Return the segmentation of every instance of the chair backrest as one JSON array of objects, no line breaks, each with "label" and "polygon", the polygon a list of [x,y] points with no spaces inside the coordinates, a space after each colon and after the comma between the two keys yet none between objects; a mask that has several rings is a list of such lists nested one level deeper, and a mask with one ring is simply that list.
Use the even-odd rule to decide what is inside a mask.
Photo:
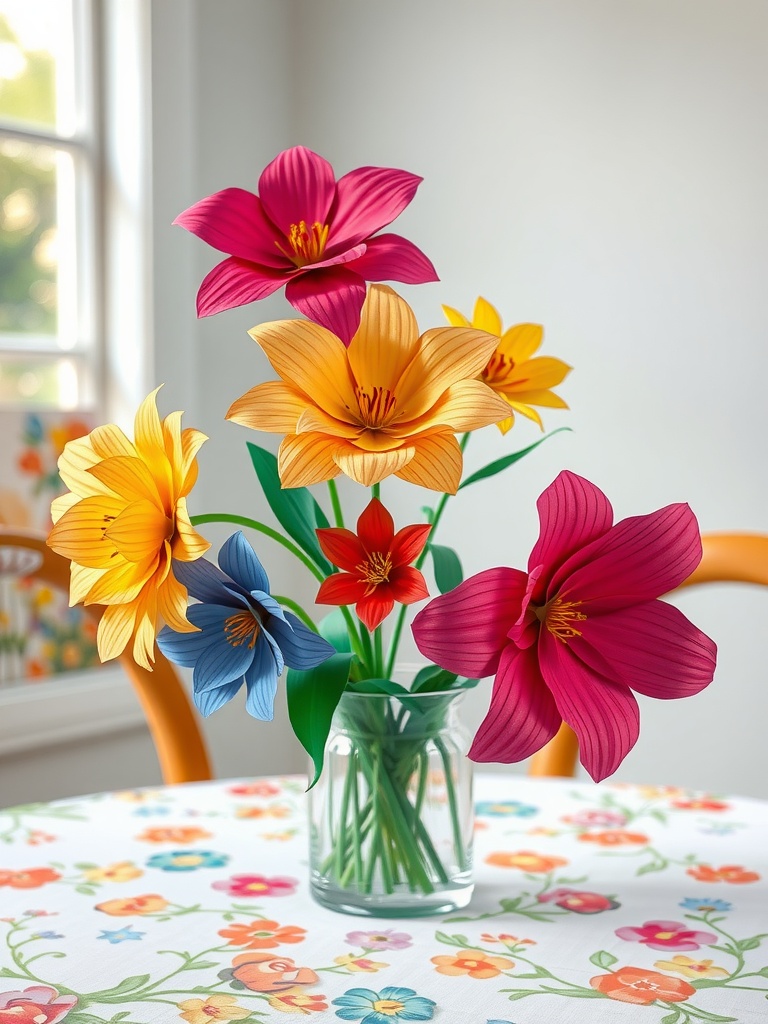
[{"label": "chair backrest", "polygon": [[[703,556],[700,564],[694,572],[678,589],[702,583],[723,582],[752,583],[768,587],[768,535],[748,533],[711,533],[702,535]],[[559,731],[549,743],[532,757],[527,774],[535,776],[573,776],[576,770],[578,755],[578,741],[573,731],[564,722]]]},{"label": "chair backrest", "polygon": [[[119,658],[139,698],[156,750],[164,782],[170,784],[212,779],[211,765],[200,727],[199,719],[175,670],[158,649],[153,671],[149,672],[136,663],[127,649]],[[53,588],[69,593],[70,563],[47,546],[44,535],[36,532],[0,528],[0,575],[14,575],[40,581]],[[98,621],[104,609],[98,605],[88,605],[84,611]]]}]

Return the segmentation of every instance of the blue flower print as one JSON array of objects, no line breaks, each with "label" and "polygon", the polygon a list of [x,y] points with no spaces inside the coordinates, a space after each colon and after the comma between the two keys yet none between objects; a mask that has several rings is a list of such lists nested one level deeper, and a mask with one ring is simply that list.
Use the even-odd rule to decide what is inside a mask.
[{"label": "blue flower print", "polygon": [[679,906],[689,910],[695,910],[703,913],[708,911],[725,912],[731,911],[733,908],[732,904],[721,899],[691,898],[685,898],[680,902]]},{"label": "blue flower print", "polygon": [[267,721],[272,719],[277,680],[284,667],[305,670],[315,667],[335,653],[334,648],[292,613],[284,611],[269,592],[269,578],[243,533],[239,530],[224,543],[219,553],[219,569],[204,558],[191,562],[173,561],[172,569],[177,579],[199,603],[187,608],[188,620],[199,629],[194,632],[176,632],[166,626],[157,637],[157,645],[169,660],[181,666],[193,668],[193,697],[198,710],[206,717],[231,700],[245,682],[246,690],[246,710],[255,718]]},{"label": "blue flower print", "polygon": [[130,925],[122,929],[113,931],[103,930],[97,939],[105,939],[111,944],[116,944],[128,940],[140,940],[146,933],[133,931],[133,926]]},{"label": "blue flower print", "polygon": [[343,1008],[336,1011],[336,1016],[344,1020],[359,1021],[363,1024],[390,1024],[394,1020],[423,1021],[432,1019],[436,1003],[432,1000],[416,995],[415,991],[409,988],[387,986],[379,992],[363,988],[354,988],[349,990],[342,996],[333,1000],[333,1004]]},{"label": "blue flower print", "polygon": [[53,931],[41,931],[33,934],[32,938],[37,939],[59,939],[64,938],[64,935]]},{"label": "blue flower print", "polygon": [[146,865],[150,867],[156,867],[166,871],[192,871],[199,868],[222,867],[228,863],[229,855],[207,851],[191,850],[179,850],[156,854],[148,858]]},{"label": "blue flower print", "polygon": [[147,805],[136,808],[132,813],[133,815],[143,817],[164,816],[170,814],[170,807],[162,805]]},{"label": "blue flower print", "polygon": [[489,817],[503,817],[507,816],[528,817],[537,813],[539,809],[535,806],[526,804],[515,801],[503,800],[505,801],[490,801],[480,802],[475,805],[475,811],[478,816]]}]

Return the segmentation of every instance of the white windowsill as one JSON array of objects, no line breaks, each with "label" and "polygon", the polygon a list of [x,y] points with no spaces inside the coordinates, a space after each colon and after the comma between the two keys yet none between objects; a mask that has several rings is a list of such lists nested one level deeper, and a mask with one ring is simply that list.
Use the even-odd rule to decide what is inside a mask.
[{"label": "white windowsill", "polygon": [[28,684],[0,692],[0,757],[134,728],[145,723],[143,713],[129,681],[120,667],[114,666],[87,672],[68,674],[50,682]]}]

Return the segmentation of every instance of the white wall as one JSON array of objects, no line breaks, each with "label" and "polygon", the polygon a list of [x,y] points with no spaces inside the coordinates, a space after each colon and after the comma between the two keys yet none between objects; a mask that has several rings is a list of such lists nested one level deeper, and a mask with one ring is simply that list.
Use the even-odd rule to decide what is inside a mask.
[{"label": "white wall", "polygon": [[[443,301],[467,311],[480,293],[498,306],[507,323],[530,319],[545,324],[545,349],[576,367],[560,390],[572,411],[548,413],[547,427],[572,426],[506,475],[459,496],[449,508],[441,540],[459,548],[468,574],[499,563],[524,567],[537,531],[534,499],[564,466],[590,477],[609,494],[619,518],[687,499],[705,529],[768,529],[765,460],[768,309],[764,299],[768,252],[768,65],[768,8],[759,0],[428,0],[361,3],[357,0],[160,0],[152,4],[155,382],[166,381],[161,408],[185,408],[186,420],[212,435],[201,456],[201,480],[190,501],[192,512],[222,509],[267,517],[244,448],[249,437],[274,449],[276,442],[223,422],[229,402],[271,372],[245,331],[259,321],[294,315],[281,296],[200,322],[194,316],[195,289],[217,255],[170,222],[189,203],[229,184],[254,189],[260,169],[282,148],[300,142],[326,155],[339,173],[369,163],[404,167],[425,176],[416,198],[396,226],[431,255],[442,281],[404,291],[424,327],[440,324]],[[684,608],[721,646],[720,666],[713,686],[699,697],[669,704],[644,700],[642,737],[616,778],[674,783],[768,796],[768,766],[763,735],[768,709],[763,652],[768,596],[749,587],[686,594]],[[300,769],[303,762],[284,720],[266,728],[231,706],[206,722],[219,775]],[[470,470],[536,439],[536,429],[523,422],[504,438],[492,427],[473,437],[466,459]],[[277,589],[311,602],[314,589],[272,545],[259,548]],[[415,522],[428,494],[388,480],[382,490],[399,523]],[[490,690],[487,682],[474,693],[467,718],[477,724]],[[74,792],[89,789],[81,773],[68,777],[57,757],[59,775]],[[131,754],[121,746],[121,780],[109,784],[131,785]],[[360,508],[365,496],[343,485],[349,505]],[[210,532],[217,546],[228,531]]]}]

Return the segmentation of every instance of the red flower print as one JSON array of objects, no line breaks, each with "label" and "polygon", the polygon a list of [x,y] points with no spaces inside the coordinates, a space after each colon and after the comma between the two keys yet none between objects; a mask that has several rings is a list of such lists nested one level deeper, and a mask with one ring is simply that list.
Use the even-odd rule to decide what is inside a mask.
[{"label": "red flower print", "polygon": [[725,802],[713,799],[703,797],[684,800],[676,800],[672,802],[672,806],[678,809],[715,812],[730,810],[730,805]]},{"label": "red flower print", "polygon": [[38,452],[33,449],[25,449],[18,458],[18,466],[21,471],[32,474],[39,475],[43,474],[43,468],[42,461]]},{"label": "red flower print", "polygon": [[267,877],[260,875],[233,875],[229,879],[213,883],[212,887],[217,890],[222,891],[235,898],[249,897],[282,896],[293,894],[299,884],[297,879],[286,877]]},{"label": "red flower print", "polygon": [[325,1011],[329,1008],[326,995],[311,995],[299,992],[295,993],[287,993],[271,995],[268,999],[269,1005],[284,1012],[293,1013],[299,1013],[307,1015],[313,1012]]},{"label": "red flower print", "polygon": [[77,1002],[77,997],[73,995],[60,995],[56,989],[45,985],[37,985],[20,990],[0,992],[0,1024],[55,1024],[64,1019]]},{"label": "red flower print", "polygon": [[280,793],[280,786],[272,782],[265,780],[257,780],[251,783],[239,784],[229,787],[227,791],[230,795],[237,796],[254,796],[267,797],[276,795]]},{"label": "red flower print", "polygon": [[717,935],[708,932],[691,930],[683,923],[665,920],[646,921],[641,927],[624,927],[617,929],[615,933],[618,937],[628,941],[635,941],[654,949],[660,949],[693,950],[717,941]]},{"label": "red flower print", "polygon": [[20,871],[0,870],[0,887],[6,885],[12,888],[22,889],[37,888],[47,883],[56,881],[62,877],[60,873],[52,869],[46,868],[34,868]]},{"label": "red flower print", "polygon": [[744,884],[758,881],[761,877],[757,872],[746,870],[740,865],[725,865],[716,869],[704,863],[687,869],[687,874],[700,881],[707,882],[717,882],[722,881],[733,884]]},{"label": "red flower print", "polygon": [[561,819],[564,823],[574,825],[580,827],[592,827],[597,826],[604,827],[612,825],[618,827],[623,826],[626,821],[625,816],[618,812],[603,810],[584,810],[571,815],[565,815]]},{"label": "red flower print", "polygon": [[632,845],[643,845],[649,843],[649,838],[643,834],[620,830],[610,830],[596,833],[585,833],[578,836],[579,841],[590,842],[605,846]]},{"label": "red flower print", "polygon": [[621,905],[615,900],[597,893],[566,888],[559,888],[538,896],[538,902],[551,902],[560,907],[575,913],[586,914],[593,914],[617,908]]},{"label": "red flower print", "polygon": [[589,980],[591,986],[611,999],[631,1004],[649,1005],[658,1000],[664,1002],[683,1002],[695,994],[695,988],[683,980],[638,967],[629,966],[606,975],[597,976]]},{"label": "red flower print", "polygon": [[346,529],[332,527],[316,530],[321,549],[328,559],[344,571],[328,577],[321,584],[315,603],[337,605],[355,604],[357,615],[369,630],[374,630],[393,610],[395,601],[407,605],[430,596],[423,575],[411,564],[422,551],[431,528],[429,524],[408,526],[395,533],[393,519],[381,502],[373,497],[357,521],[357,535]]},{"label": "red flower print", "polygon": [[304,967],[297,967],[291,958],[280,958],[268,953],[249,952],[238,955],[232,960],[232,968],[219,972],[221,980],[238,982],[250,991],[263,992],[278,992],[288,990],[294,991],[299,986],[314,984],[319,981],[319,976],[311,969]]},{"label": "red flower print", "polygon": [[274,948],[281,944],[296,943],[303,941],[306,934],[305,930],[296,926],[280,926],[277,922],[269,920],[256,920],[248,924],[237,923],[219,931],[218,934],[227,940],[230,945],[244,946],[249,949],[265,949]]}]

